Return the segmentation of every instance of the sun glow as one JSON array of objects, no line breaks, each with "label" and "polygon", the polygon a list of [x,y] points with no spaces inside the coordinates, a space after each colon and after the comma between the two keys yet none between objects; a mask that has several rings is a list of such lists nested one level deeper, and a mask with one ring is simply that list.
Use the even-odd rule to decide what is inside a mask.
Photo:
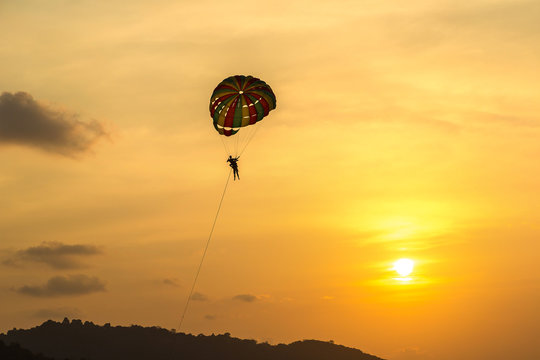
[{"label": "sun glow", "polygon": [[411,274],[414,268],[414,261],[409,259],[400,259],[393,263],[395,264],[394,265],[393,270],[394,270],[402,277],[406,277]]}]

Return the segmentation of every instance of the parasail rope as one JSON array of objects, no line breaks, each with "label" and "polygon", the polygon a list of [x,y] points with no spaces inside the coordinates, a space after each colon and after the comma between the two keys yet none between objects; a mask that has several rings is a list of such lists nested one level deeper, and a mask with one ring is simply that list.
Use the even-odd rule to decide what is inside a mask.
[{"label": "parasail rope", "polygon": [[204,251],[197,270],[191,289],[184,308],[178,328],[180,330],[192,296],[194,290],[202,267],[203,262],[205,258],[209,245],[220,211],[232,172],[232,168],[229,172],[225,186],[219,204],[206,244]]}]

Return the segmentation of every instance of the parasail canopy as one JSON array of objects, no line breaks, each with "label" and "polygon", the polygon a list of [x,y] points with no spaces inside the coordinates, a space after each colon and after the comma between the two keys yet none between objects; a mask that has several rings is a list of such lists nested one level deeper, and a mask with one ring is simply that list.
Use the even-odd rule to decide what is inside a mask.
[{"label": "parasail canopy", "polygon": [[214,126],[218,133],[227,137],[236,134],[243,127],[255,124],[268,115],[270,111],[276,108],[276,98],[270,86],[263,81],[252,76],[236,75],[224,79],[213,91],[210,101],[210,112]]}]

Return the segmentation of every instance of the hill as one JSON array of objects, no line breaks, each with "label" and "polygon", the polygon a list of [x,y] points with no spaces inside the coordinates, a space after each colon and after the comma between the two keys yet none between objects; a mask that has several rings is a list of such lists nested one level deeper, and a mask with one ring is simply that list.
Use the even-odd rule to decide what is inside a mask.
[{"label": "hill", "polygon": [[4,344],[0,339],[0,359],[5,360],[55,360],[51,358],[46,357],[41,354],[34,354],[28,350],[21,348],[20,345],[13,343],[9,345]]},{"label": "hill", "polygon": [[0,340],[7,344],[16,343],[32,352],[59,359],[114,360],[169,360],[173,359],[200,360],[327,360],[383,360],[359,350],[327,342],[312,340],[297,341],[287,345],[283,344],[275,345],[231,337],[229,333],[218,335],[193,335],[173,332],[157,327],[143,327],[134,325],[130,327],[104,325],[100,326],[79,320],[64,319],[62,323],[49,320],[39,326],[29,329],[14,329],[0,335]]}]

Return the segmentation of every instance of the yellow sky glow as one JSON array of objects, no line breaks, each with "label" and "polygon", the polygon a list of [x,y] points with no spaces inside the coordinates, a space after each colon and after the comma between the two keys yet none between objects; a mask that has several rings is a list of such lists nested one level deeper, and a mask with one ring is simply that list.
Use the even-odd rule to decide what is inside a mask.
[{"label": "yellow sky glow", "polygon": [[[100,323],[153,325],[176,328],[228,174],[225,151],[208,115],[208,101],[214,87],[229,74],[250,74],[265,80],[277,95],[277,109],[272,111],[240,160],[241,181],[230,183],[196,290],[201,296],[192,303],[181,330],[194,333],[224,333],[276,343],[313,338],[333,341],[393,360],[540,359],[537,336],[540,331],[540,275],[538,264],[540,249],[540,102],[540,35],[538,2],[506,0],[442,1],[276,1],[272,3],[199,1],[50,1],[22,1],[0,3],[0,92],[26,92],[44,106],[83,121],[99,120],[110,133],[77,157],[66,157],[34,146],[9,143],[0,138],[0,331],[33,326],[49,318],[75,317]],[[45,287],[50,278],[82,275],[99,279],[105,290],[79,295],[48,296]],[[28,248],[61,245],[87,245],[82,255],[59,255],[55,259],[31,257]],[[414,272],[398,277],[391,263],[404,257],[415,261]],[[25,286],[36,290],[31,295],[20,290]]]}]

